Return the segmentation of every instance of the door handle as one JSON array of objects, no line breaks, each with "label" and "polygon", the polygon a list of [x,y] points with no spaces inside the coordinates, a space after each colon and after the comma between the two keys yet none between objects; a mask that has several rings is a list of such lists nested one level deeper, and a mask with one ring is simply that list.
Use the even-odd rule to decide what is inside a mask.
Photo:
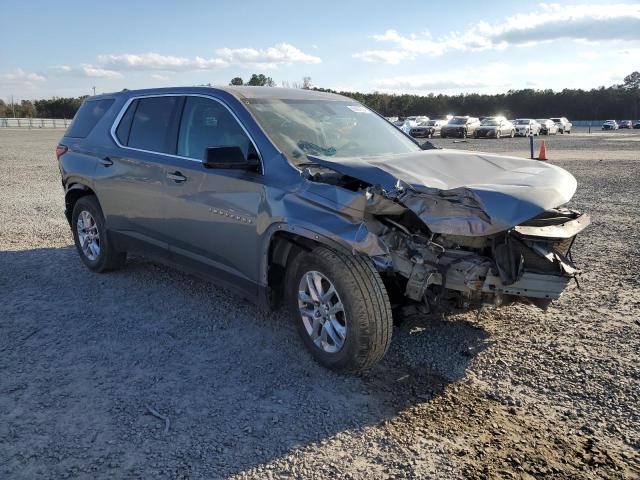
[{"label": "door handle", "polygon": [[100,163],[105,166],[108,167],[113,165],[113,161],[107,156],[100,159]]},{"label": "door handle", "polygon": [[171,173],[167,173],[167,178],[177,183],[181,183],[187,180],[185,179],[188,179],[184,176],[178,171],[175,172]]}]

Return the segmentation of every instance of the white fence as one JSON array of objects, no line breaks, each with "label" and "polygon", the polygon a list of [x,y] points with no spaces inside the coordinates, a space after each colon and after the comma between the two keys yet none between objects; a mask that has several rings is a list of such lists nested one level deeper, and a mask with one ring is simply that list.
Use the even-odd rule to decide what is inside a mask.
[{"label": "white fence", "polygon": [[72,120],[66,119],[31,118],[0,118],[0,128],[67,128]]}]

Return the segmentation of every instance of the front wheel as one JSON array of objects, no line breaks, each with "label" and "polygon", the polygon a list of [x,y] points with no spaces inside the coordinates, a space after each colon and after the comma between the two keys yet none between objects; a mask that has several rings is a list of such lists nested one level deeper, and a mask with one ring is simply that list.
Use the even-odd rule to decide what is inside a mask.
[{"label": "front wheel", "polygon": [[126,253],[117,251],[108,237],[104,217],[98,201],[95,196],[84,196],[77,201],[72,211],[72,228],[75,244],[81,259],[89,269],[98,272],[114,270],[123,266],[126,259]]},{"label": "front wheel", "polygon": [[369,368],[382,359],[390,344],[393,324],[390,304],[385,287],[380,276],[369,259],[365,257],[341,254],[320,246],[309,252],[303,252],[293,259],[287,269],[287,283],[288,303],[303,342],[314,358],[325,367],[341,372],[357,372]]},{"label": "front wheel", "polygon": [[514,138],[515,136],[515,132],[513,129],[510,133],[510,138]]}]

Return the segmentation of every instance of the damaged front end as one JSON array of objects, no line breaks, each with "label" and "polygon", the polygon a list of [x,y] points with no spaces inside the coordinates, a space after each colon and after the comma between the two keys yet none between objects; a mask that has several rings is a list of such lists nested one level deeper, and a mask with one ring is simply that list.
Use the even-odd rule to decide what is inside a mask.
[{"label": "damaged front end", "polygon": [[567,209],[552,209],[525,223],[498,234],[482,237],[467,237],[455,235],[420,233],[411,233],[405,229],[391,226],[380,238],[389,248],[390,263],[386,271],[393,276],[400,276],[407,280],[404,294],[408,299],[424,303],[431,309],[475,308],[484,305],[500,306],[518,301],[532,304],[545,309],[551,301],[558,298],[569,282],[581,273],[572,260],[570,250],[577,233],[589,224],[589,216]]},{"label": "damaged front end", "polygon": [[[589,216],[570,209],[556,207],[567,202],[575,191],[575,179],[562,169],[552,166],[542,166],[507,157],[502,164],[499,157],[480,154],[475,157],[454,152],[424,152],[417,158],[397,159],[392,163],[358,160],[337,162],[312,158],[312,164],[320,169],[316,174],[306,171],[309,180],[323,183],[323,169],[339,172],[348,184],[356,178],[365,183],[355,182],[362,194],[362,205],[350,205],[363,211],[361,232],[363,238],[377,238],[376,252],[361,246],[372,244],[354,239],[354,250],[370,256],[386,280],[400,292],[405,302],[418,302],[433,310],[469,309],[488,305],[499,306],[519,301],[546,309],[550,302],[558,298],[571,280],[581,272],[573,262],[571,251],[576,235],[590,224]],[[455,174],[461,158],[466,162],[467,174],[473,176],[477,184],[470,186],[461,185],[466,180]],[[431,181],[440,187],[425,186]]]}]

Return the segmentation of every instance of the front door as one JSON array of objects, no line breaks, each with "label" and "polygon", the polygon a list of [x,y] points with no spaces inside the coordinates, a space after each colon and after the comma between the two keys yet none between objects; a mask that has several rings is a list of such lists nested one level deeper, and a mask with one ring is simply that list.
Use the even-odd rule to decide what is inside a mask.
[{"label": "front door", "polygon": [[187,98],[184,107],[177,141],[177,155],[184,158],[175,158],[167,171],[169,175],[166,181],[166,208],[163,234],[168,238],[170,250],[179,261],[206,271],[231,286],[239,286],[244,290],[255,292],[259,269],[257,221],[264,193],[261,173],[241,170],[207,169],[202,163],[207,147],[239,146],[246,155],[255,151],[254,145],[236,119],[222,103],[210,98],[192,96]]}]

